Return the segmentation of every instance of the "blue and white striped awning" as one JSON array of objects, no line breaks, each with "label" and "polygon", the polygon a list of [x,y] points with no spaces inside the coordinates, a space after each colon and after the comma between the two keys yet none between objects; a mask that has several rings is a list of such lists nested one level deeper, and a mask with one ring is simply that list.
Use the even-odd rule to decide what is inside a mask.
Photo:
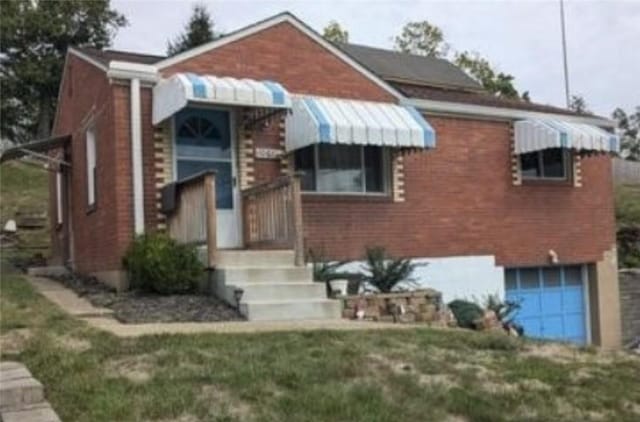
[{"label": "blue and white striped awning", "polygon": [[430,148],[435,147],[436,138],[435,131],[415,108],[388,103],[372,102],[320,97],[297,96],[292,99],[292,112],[286,117],[286,150],[291,151],[313,144],[324,143],[366,145],[374,145],[391,147]]},{"label": "blue and white striped awning", "polygon": [[614,153],[619,153],[620,147],[620,140],[618,136],[592,125],[549,119],[529,119],[514,122],[515,142],[515,153],[520,154],[552,148],[565,148],[580,151],[596,151]]},{"label": "blue and white striped awning", "polygon": [[257,81],[249,79],[238,79],[227,77],[217,77],[209,75],[198,75],[191,73],[178,73],[162,80],[153,88],[153,124],[156,124],[171,116],[186,106],[189,102],[266,108],[291,108],[290,96],[286,89],[277,82],[269,81]]}]

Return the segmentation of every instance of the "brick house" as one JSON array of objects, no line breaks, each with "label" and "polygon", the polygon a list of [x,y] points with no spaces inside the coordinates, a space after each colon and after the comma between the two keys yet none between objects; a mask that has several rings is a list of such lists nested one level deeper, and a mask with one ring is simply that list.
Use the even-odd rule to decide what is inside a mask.
[{"label": "brick house", "polygon": [[169,58],[123,52],[73,48],[67,54],[54,128],[56,156],[69,164],[50,179],[53,259],[116,286],[125,284],[120,259],[135,234],[167,229],[178,236],[189,236],[179,224],[204,218],[205,202],[187,198],[191,180],[205,170],[215,170],[215,228],[202,221],[196,230],[214,237],[218,250],[282,245],[321,251],[331,259],[361,259],[366,246],[383,245],[391,254],[429,263],[418,271],[418,281],[442,291],[446,300],[495,294],[524,299],[520,318],[531,334],[614,347],[621,342],[610,154],[620,148],[610,120],[554,107],[492,97],[462,71],[444,60],[414,56],[363,46],[330,44],[293,15],[284,12],[209,43]]}]

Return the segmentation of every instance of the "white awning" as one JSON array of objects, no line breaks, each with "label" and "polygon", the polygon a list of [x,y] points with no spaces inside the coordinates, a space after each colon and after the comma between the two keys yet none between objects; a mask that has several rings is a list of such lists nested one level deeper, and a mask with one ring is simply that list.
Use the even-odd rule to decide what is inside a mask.
[{"label": "white awning", "polygon": [[514,122],[515,136],[515,153],[520,154],[552,148],[566,148],[581,151],[597,151],[615,153],[619,153],[620,145],[619,137],[596,126],[579,123],[570,123],[562,120],[546,119],[529,119]]},{"label": "white awning", "polygon": [[291,108],[290,96],[286,89],[276,82],[268,81],[257,81],[249,79],[236,79],[228,77],[217,77],[209,75],[198,75],[191,73],[179,73],[161,81],[153,88],[153,125],[157,124],[184,108],[190,102],[268,108]]},{"label": "white awning", "polygon": [[435,148],[435,131],[415,108],[407,106],[400,106],[395,104],[319,97],[299,96],[292,99],[292,112],[286,117],[286,150],[291,151],[313,144],[325,143],[388,146],[388,147]]}]

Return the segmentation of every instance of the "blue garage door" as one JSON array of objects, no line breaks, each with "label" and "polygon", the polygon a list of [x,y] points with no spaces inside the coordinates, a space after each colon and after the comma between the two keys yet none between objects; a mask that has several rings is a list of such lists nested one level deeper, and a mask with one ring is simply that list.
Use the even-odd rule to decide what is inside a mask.
[{"label": "blue garage door", "polygon": [[574,342],[580,344],[585,344],[587,339],[586,332],[586,320],[584,286],[581,265],[532,268],[519,268],[507,269],[505,274],[506,292],[507,299],[521,301],[521,307],[515,319],[520,324],[524,327],[526,336]]}]

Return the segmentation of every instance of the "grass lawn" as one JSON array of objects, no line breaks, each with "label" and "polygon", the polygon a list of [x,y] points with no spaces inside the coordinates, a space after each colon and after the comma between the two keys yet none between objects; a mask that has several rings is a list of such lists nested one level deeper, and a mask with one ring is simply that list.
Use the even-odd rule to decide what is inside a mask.
[{"label": "grass lawn", "polygon": [[222,421],[236,420],[309,421],[525,421],[557,421],[598,420],[637,421],[640,417],[640,358],[632,355],[599,353],[592,349],[579,350],[557,345],[528,343],[497,335],[426,329],[361,332],[315,332],[260,334],[219,334],[150,336],[137,339],[119,339],[67,316],[33,290],[20,275],[4,273],[0,298],[1,312],[2,358],[22,361],[46,387],[47,397],[64,421],[131,421],[135,420]]}]

